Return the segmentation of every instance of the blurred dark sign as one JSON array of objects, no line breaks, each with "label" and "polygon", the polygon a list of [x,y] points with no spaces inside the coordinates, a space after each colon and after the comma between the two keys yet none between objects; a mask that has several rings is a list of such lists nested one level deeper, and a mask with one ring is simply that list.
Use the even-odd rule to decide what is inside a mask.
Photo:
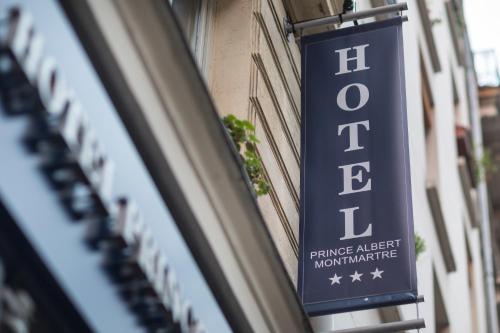
[{"label": "blurred dark sign", "polygon": [[121,295],[128,303],[131,310],[136,313],[139,323],[150,331],[187,332],[204,332],[203,326],[195,314],[191,305],[181,294],[175,273],[164,254],[159,247],[152,231],[142,217],[139,207],[130,198],[122,197],[114,199],[112,195],[115,167],[95,133],[78,98],[66,82],[54,59],[44,54],[42,37],[34,27],[32,17],[17,7],[7,11],[5,21],[0,23],[0,78],[0,95],[6,111],[12,117],[30,117],[32,121],[22,140],[30,152],[40,158],[42,170],[61,200],[73,220],[86,223],[86,240],[89,247],[102,253],[104,269],[116,285]]},{"label": "blurred dark sign", "polygon": [[302,140],[299,293],[306,310],[311,316],[387,305],[415,302],[417,291],[409,160],[401,18],[398,18],[310,36],[302,37]]}]

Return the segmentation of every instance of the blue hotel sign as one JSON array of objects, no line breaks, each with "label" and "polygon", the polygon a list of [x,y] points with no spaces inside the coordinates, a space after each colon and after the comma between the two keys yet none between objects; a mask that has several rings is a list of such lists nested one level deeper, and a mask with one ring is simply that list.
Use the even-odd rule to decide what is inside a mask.
[{"label": "blue hotel sign", "polygon": [[160,328],[174,332],[204,332],[203,326],[197,318],[189,302],[182,297],[174,271],[158,245],[153,233],[132,198],[126,197],[112,198],[113,176],[116,168],[98,140],[76,95],[66,83],[54,59],[43,53],[43,38],[34,27],[31,15],[16,6],[8,11],[2,27],[6,33],[0,36],[0,90],[3,103],[11,116],[32,115],[36,121],[24,140],[31,151],[42,157],[42,169],[55,189],[60,192],[62,201],[74,220],[87,222],[87,241],[90,248],[103,252],[103,268],[120,287],[123,295],[143,326],[155,331]]},{"label": "blue hotel sign", "polygon": [[357,26],[302,38],[302,146],[299,293],[306,310],[311,316],[382,306],[414,302],[417,294],[407,124],[401,18]]}]

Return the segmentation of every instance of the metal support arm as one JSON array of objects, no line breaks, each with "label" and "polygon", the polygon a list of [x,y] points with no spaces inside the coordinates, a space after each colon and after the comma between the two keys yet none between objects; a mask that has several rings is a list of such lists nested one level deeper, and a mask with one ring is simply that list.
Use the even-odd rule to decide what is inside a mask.
[{"label": "metal support arm", "polygon": [[[328,333],[387,333],[404,331],[425,328],[425,320],[422,318],[418,318],[418,307],[417,309],[417,319],[379,324],[360,327],[338,330],[331,331]],[[424,302],[424,296],[419,294],[415,300],[415,304],[422,303]]]},{"label": "metal support arm", "polygon": [[331,333],[386,333],[403,331],[417,329],[425,328],[425,324],[424,319],[415,319],[411,320],[397,322],[385,323],[376,325],[372,325],[356,328],[332,331]]},{"label": "metal support arm", "polygon": [[374,8],[368,10],[356,12],[352,12],[344,14],[314,19],[295,23],[290,22],[288,18],[285,18],[284,23],[284,30],[287,36],[297,31],[301,31],[301,30],[320,26],[325,25],[339,23],[361,19],[371,17],[378,15],[391,13],[396,12],[401,12],[408,9],[407,3],[405,2]]}]

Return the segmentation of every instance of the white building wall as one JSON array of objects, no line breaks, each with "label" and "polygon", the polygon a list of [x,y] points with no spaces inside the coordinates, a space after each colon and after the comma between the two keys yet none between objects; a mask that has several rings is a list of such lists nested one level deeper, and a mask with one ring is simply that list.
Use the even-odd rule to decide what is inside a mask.
[{"label": "white building wall", "polygon": [[[469,290],[467,242],[474,269],[475,303],[478,315],[478,332],[486,332],[480,237],[476,228],[472,228],[459,175],[455,131],[455,108],[453,95],[452,72],[459,98],[459,117],[465,127],[469,125],[468,107],[464,69],[458,65],[445,6],[445,0],[425,1],[429,7],[431,19],[439,19],[431,28],[436,43],[441,70],[438,74],[433,71],[431,56],[417,2],[426,0],[408,0],[408,21],[403,24],[411,170],[415,228],[416,232],[425,239],[427,251],[417,261],[419,291],[425,298],[425,303],[419,305],[419,314],[426,319],[427,328],[421,332],[436,332],[434,291],[439,288],[443,298],[451,332],[473,332],[471,304]],[[214,51],[210,67],[210,89],[221,114],[233,114],[254,121],[261,142],[258,147],[271,185],[271,194],[258,199],[270,232],[292,280],[296,283],[299,176],[298,152],[300,143],[299,119],[300,109],[300,79],[299,51],[295,43],[286,41],[281,34],[284,13],[309,7],[306,2],[291,0],[216,0],[213,46]],[[427,195],[426,146],[421,85],[421,58],[428,77],[434,103],[435,125],[437,136],[439,198],[457,271],[448,273]],[[334,329],[357,327],[382,322],[384,315],[379,309],[331,316],[323,319],[320,326],[327,331],[333,317]],[[397,308],[401,319],[413,319],[417,317],[415,304]],[[322,7],[321,13],[315,12],[316,16],[330,15],[332,8],[341,6],[341,1],[325,1],[331,5]],[[359,0],[357,11],[371,7],[371,1]],[[371,21],[361,19],[360,24]],[[300,13],[306,18],[308,13]]]}]

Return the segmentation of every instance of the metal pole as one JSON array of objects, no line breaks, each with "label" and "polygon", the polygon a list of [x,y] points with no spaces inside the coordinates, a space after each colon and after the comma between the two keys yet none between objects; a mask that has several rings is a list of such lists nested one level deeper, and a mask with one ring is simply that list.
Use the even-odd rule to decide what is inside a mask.
[{"label": "metal pole", "polygon": [[386,333],[403,331],[417,329],[425,328],[425,324],[424,319],[413,319],[415,320],[410,320],[398,322],[386,323],[375,325],[371,325],[362,327],[347,329],[333,331],[330,333]]},{"label": "metal pole", "polygon": [[[318,332],[341,333],[368,333],[377,332],[382,333],[397,332],[405,330],[409,330],[416,329],[425,328],[425,321],[423,318],[419,318],[412,320],[403,321],[379,324],[361,327],[351,328],[352,329],[334,330],[332,331],[324,326],[330,326],[329,320],[333,325],[333,318],[330,316],[325,316],[321,317],[316,317],[310,318],[313,324],[313,328]],[[418,295],[416,299],[415,298],[415,303],[423,303],[425,300],[423,295]],[[313,321],[317,319],[317,321]]]},{"label": "metal pole", "polygon": [[405,2],[374,8],[363,11],[354,12],[332,16],[294,23],[289,22],[286,18],[284,24],[284,29],[287,35],[296,31],[330,24],[339,23],[361,19],[383,14],[403,11],[408,9],[407,3]]}]

